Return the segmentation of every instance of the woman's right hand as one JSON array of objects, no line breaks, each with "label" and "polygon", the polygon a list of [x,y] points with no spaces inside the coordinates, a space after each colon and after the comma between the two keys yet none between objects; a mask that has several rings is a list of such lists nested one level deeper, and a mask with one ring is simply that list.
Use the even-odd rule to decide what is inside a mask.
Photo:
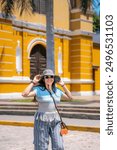
[{"label": "woman's right hand", "polygon": [[25,97],[31,97],[36,95],[35,91],[32,91],[33,86],[36,86],[40,83],[38,83],[41,78],[41,75],[36,75],[32,81],[30,83],[25,89],[22,93],[22,96]]},{"label": "woman's right hand", "polygon": [[33,80],[34,83],[37,84],[41,78],[41,75],[36,75]]}]

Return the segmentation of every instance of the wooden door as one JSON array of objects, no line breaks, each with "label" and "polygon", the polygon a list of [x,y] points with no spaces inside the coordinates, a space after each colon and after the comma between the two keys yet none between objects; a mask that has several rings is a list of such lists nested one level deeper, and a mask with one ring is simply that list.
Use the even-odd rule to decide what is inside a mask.
[{"label": "wooden door", "polygon": [[38,74],[42,74],[43,71],[46,67],[46,51],[45,47],[44,47],[41,45],[37,45],[35,46],[34,46],[31,52],[30,57],[31,58],[30,61],[30,77],[32,80],[34,76]]}]

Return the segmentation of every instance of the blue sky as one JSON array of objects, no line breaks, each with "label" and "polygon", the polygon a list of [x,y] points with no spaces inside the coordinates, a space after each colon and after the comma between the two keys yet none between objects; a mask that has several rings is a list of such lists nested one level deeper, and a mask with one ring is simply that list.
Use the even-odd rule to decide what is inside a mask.
[{"label": "blue sky", "polygon": [[[100,11],[100,6],[95,6],[97,7],[94,7],[95,10],[98,15],[99,15]],[[99,5],[97,4],[100,3],[100,0],[97,0],[97,3],[95,4]]]},{"label": "blue sky", "polygon": [[97,8],[95,8],[96,13],[99,15],[100,9],[98,6]]}]

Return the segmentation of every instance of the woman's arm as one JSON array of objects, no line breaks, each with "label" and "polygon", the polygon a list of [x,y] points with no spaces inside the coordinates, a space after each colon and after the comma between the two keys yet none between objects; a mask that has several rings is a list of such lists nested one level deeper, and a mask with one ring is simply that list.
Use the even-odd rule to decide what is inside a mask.
[{"label": "woman's arm", "polygon": [[38,83],[41,77],[39,76],[41,75],[36,75],[33,80],[26,88],[22,93],[22,96],[25,97],[31,97],[36,95],[36,92],[34,91],[32,91],[33,86],[38,85]]},{"label": "woman's arm", "polygon": [[59,86],[60,84],[63,89],[65,93],[62,95],[62,99],[64,99],[69,100],[67,99],[71,100],[74,99],[71,93],[68,89],[64,82],[63,82],[61,79],[59,83],[58,81]]},{"label": "woman's arm", "polygon": [[71,100],[74,99],[71,93],[68,89],[66,85],[65,84],[62,86],[65,93],[62,95],[62,99],[64,99],[69,100],[67,99]]},{"label": "woman's arm", "polygon": [[35,96],[36,92],[35,94],[35,91],[32,91],[32,89],[34,85],[34,83],[30,83],[22,93],[22,96],[25,97],[30,97]]}]

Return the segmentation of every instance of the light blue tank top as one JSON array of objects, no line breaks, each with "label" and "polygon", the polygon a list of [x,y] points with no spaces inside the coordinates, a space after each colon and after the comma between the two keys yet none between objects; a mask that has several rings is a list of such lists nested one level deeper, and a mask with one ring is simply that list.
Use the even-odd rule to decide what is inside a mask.
[{"label": "light blue tank top", "polygon": [[[35,86],[37,87],[33,87],[33,89],[36,93],[36,99],[39,103],[38,113],[39,112],[56,112],[56,110],[52,97],[51,97],[49,92],[47,90],[40,86]],[[56,92],[54,93],[55,92],[51,92],[53,97],[54,97],[56,103],[59,103],[62,95],[63,95],[63,93],[60,89],[56,88]]]}]

